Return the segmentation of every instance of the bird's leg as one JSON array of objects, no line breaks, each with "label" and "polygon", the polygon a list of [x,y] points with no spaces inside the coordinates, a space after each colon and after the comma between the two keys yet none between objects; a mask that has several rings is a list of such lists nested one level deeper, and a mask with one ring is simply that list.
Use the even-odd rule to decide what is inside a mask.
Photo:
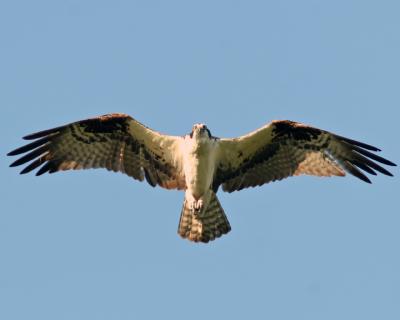
[{"label": "bird's leg", "polygon": [[202,210],[204,206],[204,202],[203,197],[201,197],[197,199],[189,192],[187,192],[186,195],[186,202],[187,200],[189,204],[189,208],[193,214],[199,214]]},{"label": "bird's leg", "polygon": [[190,209],[193,214],[199,214],[201,211],[203,207],[203,201],[202,199],[196,200],[195,199],[189,203],[189,207]]},{"label": "bird's leg", "polygon": [[200,199],[194,202],[194,209],[196,212],[200,212],[203,207],[203,199]]},{"label": "bird's leg", "polygon": [[200,215],[204,213],[206,210],[209,204],[213,191],[209,190],[205,192],[200,196],[193,195],[188,189],[185,194],[185,201],[187,201],[188,205],[188,207],[192,213],[196,215]]}]

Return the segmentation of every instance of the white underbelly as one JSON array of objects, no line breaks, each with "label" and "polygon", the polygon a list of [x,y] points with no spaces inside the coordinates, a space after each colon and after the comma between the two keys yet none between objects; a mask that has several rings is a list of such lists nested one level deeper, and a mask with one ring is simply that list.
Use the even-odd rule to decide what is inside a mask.
[{"label": "white underbelly", "polygon": [[213,167],[207,163],[204,163],[200,161],[186,173],[186,182],[188,191],[190,191],[195,198],[199,198],[210,189],[212,183],[213,171]]},{"label": "white underbelly", "polygon": [[191,152],[186,155],[185,160],[184,166],[185,170],[185,176],[187,189],[194,197],[198,199],[204,195],[211,187],[213,182],[215,163],[214,158],[214,154],[213,149],[202,152]]},{"label": "white underbelly", "polygon": [[204,139],[198,140],[192,139],[187,135],[181,147],[183,166],[185,176],[187,192],[191,193],[195,199],[199,199],[210,190],[213,182],[215,168],[217,144],[215,140]]}]

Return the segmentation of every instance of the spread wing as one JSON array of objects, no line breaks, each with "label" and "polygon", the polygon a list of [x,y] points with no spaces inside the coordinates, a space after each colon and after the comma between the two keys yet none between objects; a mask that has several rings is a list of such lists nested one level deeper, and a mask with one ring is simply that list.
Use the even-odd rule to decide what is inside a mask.
[{"label": "spread wing", "polygon": [[101,168],[124,173],[138,180],[143,181],[145,177],[149,184],[153,186],[159,185],[170,190],[174,188],[181,189],[185,187],[185,180],[181,173],[181,162],[178,151],[181,137],[163,135],[146,127],[126,114],[110,114],[94,118],[80,121],[25,136],[24,139],[34,141],[9,153],[10,156],[25,154],[9,166],[16,166],[29,163],[21,172],[21,174],[27,173],[41,166],[35,175],[40,175],[47,172],[52,173],[62,170],[78,169]]},{"label": "spread wing", "polygon": [[329,132],[291,121],[274,121],[247,135],[233,139],[220,139],[220,161],[214,180],[214,189],[218,189],[221,184],[224,191],[232,192],[248,187],[258,186],[269,182],[303,174],[318,176],[343,176],[347,172],[370,184],[369,179],[361,170],[376,176],[376,171],[389,176],[393,175],[378,163],[393,166],[396,165],[370,151],[381,151],[373,146],[333,134]]}]

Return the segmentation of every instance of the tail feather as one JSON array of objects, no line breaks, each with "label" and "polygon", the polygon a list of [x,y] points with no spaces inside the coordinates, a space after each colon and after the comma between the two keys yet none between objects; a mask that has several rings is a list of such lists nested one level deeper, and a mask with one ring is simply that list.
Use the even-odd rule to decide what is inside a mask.
[{"label": "tail feather", "polygon": [[199,212],[193,212],[189,206],[189,202],[185,199],[182,210],[178,229],[178,233],[183,237],[195,242],[202,242],[206,243],[215,239],[229,232],[231,229],[229,222],[219,201],[215,193],[213,192],[208,205],[205,209]]}]

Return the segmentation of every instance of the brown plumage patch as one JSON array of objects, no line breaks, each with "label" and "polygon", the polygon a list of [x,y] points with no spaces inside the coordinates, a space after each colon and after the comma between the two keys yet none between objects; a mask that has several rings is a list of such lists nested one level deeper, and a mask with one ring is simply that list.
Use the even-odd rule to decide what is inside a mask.
[{"label": "brown plumage patch", "polygon": [[318,138],[323,132],[319,129],[315,128],[299,123],[287,120],[273,122],[274,128],[273,127],[274,140],[283,139],[281,138],[290,139],[305,141],[309,142]]}]

